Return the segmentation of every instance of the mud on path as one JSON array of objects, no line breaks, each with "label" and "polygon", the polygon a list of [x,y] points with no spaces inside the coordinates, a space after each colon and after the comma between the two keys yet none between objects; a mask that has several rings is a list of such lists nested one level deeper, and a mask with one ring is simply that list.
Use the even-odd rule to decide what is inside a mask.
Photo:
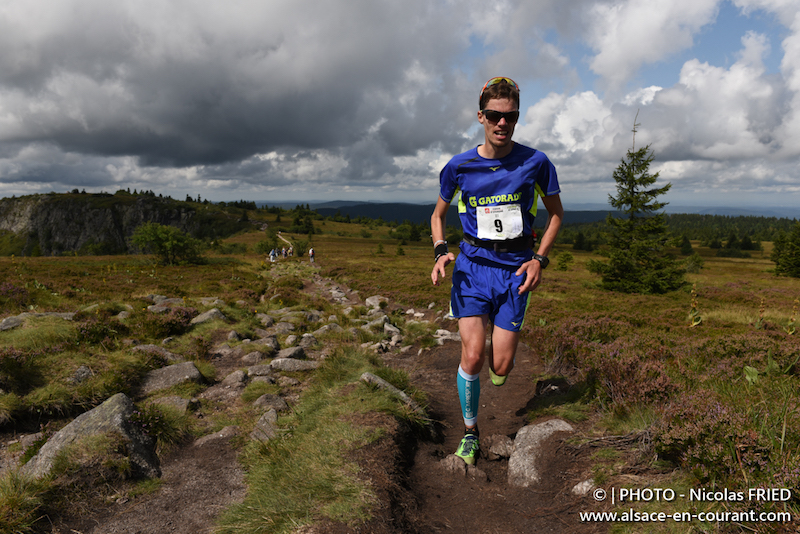
[{"label": "mud on path", "polygon": [[[527,489],[508,485],[508,459],[491,461],[481,457],[475,465],[488,476],[488,481],[477,481],[447,472],[439,465],[442,459],[455,451],[465,431],[455,381],[456,373],[460,359],[460,343],[451,341],[438,348],[395,362],[410,371],[413,384],[428,393],[431,417],[438,422],[443,438],[436,442],[424,441],[419,443],[408,477],[408,486],[418,506],[417,533],[471,532],[476,534],[579,533],[602,533],[608,529],[601,524],[581,523],[577,512],[598,509],[590,497],[577,497],[570,492],[576,484],[590,477],[590,451],[574,447],[567,442],[570,434],[558,433],[546,441],[541,462],[542,484]],[[481,374],[481,388],[478,424],[482,438],[494,435],[514,436],[526,423],[527,408],[535,397],[534,376],[542,371],[540,359],[529,347],[521,342],[516,359],[516,365],[503,387],[496,387],[491,383],[486,365]]]}]

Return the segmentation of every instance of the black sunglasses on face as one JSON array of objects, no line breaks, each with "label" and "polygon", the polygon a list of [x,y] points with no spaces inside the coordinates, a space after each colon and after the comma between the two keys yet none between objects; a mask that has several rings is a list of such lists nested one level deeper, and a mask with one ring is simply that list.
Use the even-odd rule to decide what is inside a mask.
[{"label": "black sunglasses on face", "polygon": [[503,117],[508,124],[515,123],[518,121],[520,112],[518,111],[504,112],[486,109],[482,111],[483,115],[492,123],[498,123]]}]

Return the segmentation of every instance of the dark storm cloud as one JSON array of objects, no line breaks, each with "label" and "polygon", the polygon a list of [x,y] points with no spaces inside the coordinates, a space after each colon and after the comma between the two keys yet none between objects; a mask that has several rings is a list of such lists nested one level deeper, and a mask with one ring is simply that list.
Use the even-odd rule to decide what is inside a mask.
[{"label": "dark storm cloud", "polygon": [[54,9],[63,19],[38,21],[32,12],[53,4],[41,2],[20,3],[0,21],[0,41],[5,51],[0,62],[3,115],[10,118],[2,136],[6,142],[49,142],[68,152],[108,156],[137,155],[143,165],[176,166],[219,164],[284,147],[311,148],[343,148],[366,137],[368,128],[387,116],[413,123],[405,116],[425,115],[424,131],[409,123],[382,134],[389,154],[408,154],[448,134],[445,105],[430,110],[431,95],[418,101],[428,107],[419,110],[407,100],[426,90],[424,79],[417,85],[406,80],[409,69],[418,68],[425,76],[446,71],[449,54],[456,45],[455,17],[445,17],[440,3],[416,2],[397,4],[345,1],[336,2],[238,3],[228,11],[216,7],[217,20],[203,13],[211,3],[173,3],[151,14],[148,2],[63,2],[73,9]]}]

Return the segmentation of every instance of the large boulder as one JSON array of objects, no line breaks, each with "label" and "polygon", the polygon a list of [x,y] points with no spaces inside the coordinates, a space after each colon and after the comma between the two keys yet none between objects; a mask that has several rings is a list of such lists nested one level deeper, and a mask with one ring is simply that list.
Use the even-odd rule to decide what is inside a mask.
[{"label": "large boulder", "polygon": [[197,316],[193,318],[190,322],[193,325],[201,324],[213,320],[226,320],[226,316],[216,308],[212,308],[212,309]]},{"label": "large boulder", "polygon": [[192,382],[198,383],[202,382],[202,375],[192,361],[172,365],[151,371],[147,375],[142,386],[142,393],[146,395],[151,393],[185,383]]},{"label": "large boulder", "polygon": [[305,350],[301,347],[292,347],[283,349],[278,352],[276,358],[304,359],[306,356]]},{"label": "large boulder", "polygon": [[17,316],[10,316],[0,321],[0,331],[10,330],[11,329],[20,326],[24,323],[24,318]]},{"label": "large boulder", "polygon": [[509,485],[519,487],[528,487],[537,484],[541,481],[540,468],[539,464],[542,460],[542,447],[546,440],[558,432],[574,432],[573,427],[563,420],[553,419],[542,423],[527,425],[518,432],[514,442],[514,449],[509,460],[508,469],[508,479]]},{"label": "large boulder", "polygon": [[272,408],[270,408],[263,414],[257,422],[254,429],[250,435],[251,439],[263,442],[265,442],[276,437],[277,435],[277,422],[278,418],[276,410]]},{"label": "large boulder", "polygon": [[318,361],[314,361],[300,360],[292,358],[276,358],[270,362],[271,369],[279,371],[290,372],[307,371],[317,369],[322,363]]},{"label": "large boulder", "polygon": [[79,416],[48,440],[35,456],[21,468],[23,474],[39,478],[47,475],[52,468],[54,459],[61,451],[81,438],[108,433],[115,433],[121,436],[126,445],[126,454],[129,458],[133,477],[160,477],[161,473],[158,457],[155,452],[155,439],[145,434],[140,427],[130,420],[134,410],[134,404],[124,393],[118,393],[99,406]]},{"label": "large boulder", "polygon": [[253,406],[268,409],[273,409],[277,412],[289,411],[289,405],[282,397],[272,394],[264,394],[255,401],[253,402]]},{"label": "large boulder", "polygon": [[142,352],[159,356],[163,358],[164,360],[172,362],[176,362],[181,360],[181,358],[175,354],[160,346],[151,344],[146,344],[133,347],[132,351],[138,352]]},{"label": "large boulder", "polygon": [[388,298],[378,295],[368,297],[365,301],[366,306],[372,308],[379,308],[382,302],[386,302],[388,305]]},{"label": "large boulder", "polygon": [[265,336],[251,342],[250,345],[252,350],[257,350],[263,353],[268,356],[280,349],[280,344],[275,336]]}]

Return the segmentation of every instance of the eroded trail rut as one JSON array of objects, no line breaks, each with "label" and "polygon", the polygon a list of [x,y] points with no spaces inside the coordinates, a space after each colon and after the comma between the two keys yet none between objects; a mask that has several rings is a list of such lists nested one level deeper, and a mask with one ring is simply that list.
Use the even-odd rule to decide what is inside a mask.
[{"label": "eroded trail rut", "polygon": [[[440,464],[443,458],[454,452],[463,434],[463,424],[455,382],[455,376],[460,357],[460,343],[447,341],[444,346],[410,357],[403,365],[408,366],[415,385],[429,393],[431,416],[438,421],[443,439],[438,442],[420,442],[409,475],[409,485],[415,496],[419,509],[418,533],[465,532],[481,534],[521,533],[598,533],[607,530],[596,524],[581,524],[577,511],[591,509],[592,504],[587,497],[577,497],[570,492],[575,484],[587,478],[589,472],[588,453],[566,444],[567,434],[557,434],[547,440],[539,463],[543,482],[536,487],[520,488],[508,485],[508,460],[479,459],[475,465],[487,475],[487,480],[473,480],[443,470]],[[478,422],[482,438],[497,434],[512,437],[526,424],[527,408],[535,397],[534,375],[541,371],[540,360],[528,346],[521,344],[517,355],[516,366],[505,385],[499,388],[492,385],[485,367],[481,375],[481,405]]]}]

